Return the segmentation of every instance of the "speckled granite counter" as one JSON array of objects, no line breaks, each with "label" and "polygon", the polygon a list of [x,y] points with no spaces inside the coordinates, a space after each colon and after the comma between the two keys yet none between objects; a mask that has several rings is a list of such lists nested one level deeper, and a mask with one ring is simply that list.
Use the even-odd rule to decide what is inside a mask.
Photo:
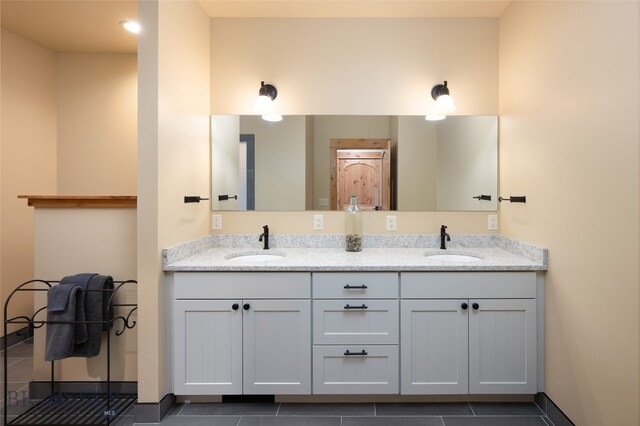
[{"label": "speckled granite counter", "polygon": [[[262,250],[256,235],[211,235],[163,250],[163,269],[168,272],[185,271],[543,271],[548,269],[548,250],[496,235],[452,235],[447,250],[439,250],[439,235],[425,234],[405,235],[364,235],[363,240],[363,252],[353,253],[344,251],[344,235],[271,235],[271,250]],[[424,254],[459,254],[478,257],[479,260],[464,261],[458,260],[433,260]],[[228,258],[243,254],[275,254],[274,259],[249,261]]]}]

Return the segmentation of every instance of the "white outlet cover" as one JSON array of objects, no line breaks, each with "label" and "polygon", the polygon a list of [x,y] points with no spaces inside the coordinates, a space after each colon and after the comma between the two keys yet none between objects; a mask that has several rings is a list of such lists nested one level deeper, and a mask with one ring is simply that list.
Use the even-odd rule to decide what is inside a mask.
[{"label": "white outlet cover", "polygon": [[397,216],[393,215],[389,215],[388,217],[387,215],[387,225],[386,227],[388,231],[393,231],[397,230]]},{"label": "white outlet cover", "polygon": [[323,215],[314,215],[313,220],[314,231],[315,230],[323,230]]},{"label": "white outlet cover", "polygon": [[488,215],[488,229],[491,230],[497,230],[498,228],[498,216],[496,215]]},{"label": "white outlet cover", "polygon": [[222,216],[220,215],[215,214],[213,215],[212,216],[212,229],[215,230],[221,230],[222,228]]}]

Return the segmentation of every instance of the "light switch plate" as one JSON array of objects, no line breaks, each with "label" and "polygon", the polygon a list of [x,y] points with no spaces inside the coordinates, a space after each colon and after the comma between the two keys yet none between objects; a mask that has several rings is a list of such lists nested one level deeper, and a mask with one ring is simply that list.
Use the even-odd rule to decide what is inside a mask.
[{"label": "light switch plate", "polygon": [[386,223],[386,227],[387,231],[396,231],[397,229],[397,216],[393,215],[390,215],[386,217],[387,222]]},{"label": "light switch plate", "polygon": [[498,216],[496,215],[488,215],[488,229],[491,230],[497,230],[498,228]]},{"label": "light switch plate", "polygon": [[315,230],[323,230],[323,215],[314,215],[313,220],[314,231]]},{"label": "light switch plate", "polygon": [[212,214],[212,229],[215,230],[221,230],[222,228],[222,216],[218,214],[214,214],[213,216]]},{"label": "light switch plate", "polygon": [[323,207],[327,207],[329,204],[329,202],[327,198],[319,198],[319,206]]}]

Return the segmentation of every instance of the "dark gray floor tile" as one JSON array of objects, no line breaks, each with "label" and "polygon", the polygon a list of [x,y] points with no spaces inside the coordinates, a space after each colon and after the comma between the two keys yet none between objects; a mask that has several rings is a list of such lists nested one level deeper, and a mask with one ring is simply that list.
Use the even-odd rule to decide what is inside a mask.
[{"label": "dark gray floor tile", "polygon": [[499,417],[483,416],[457,417],[445,417],[443,419],[445,426],[547,426],[542,417],[530,416],[503,416]]},{"label": "dark gray floor tile", "polygon": [[443,426],[443,422],[441,417],[382,417],[379,416],[375,417],[343,417],[342,422],[342,426]]},{"label": "dark gray floor tile", "polygon": [[535,396],[535,402],[538,406],[543,412],[544,413],[546,413],[547,408],[547,398],[545,394],[543,393],[537,393]]},{"label": "dark gray floor tile", "polygon": [[282,416],[272,417],[250,416],[243,416],[238,426],[340,426],[341,417],[313,417],[301,416],[303,417],[290,416],[280,417]]},{"label": "dark gray floor tile", "polygon": [[373,403],[354,403],[350,404],[332,403],[282,403],[277,416],[373,416],[375,413]]},{"label": "dark gray floor tile", "polygon": [[[29,396],[29,391],[28,383],[8,383],[8,396],[9,400],[23,399]],[[4,391],[4,382],[0,386],[0,401],[3,401],[5,396]]]},{"label": "dark gray floor tile", "polygon": [[555,426],[575,426],[573,422],[567,418],[565,414],[559,409],[557,407],[553,402],[547,400],[547,416]]},{"label": "dark gray floor tile", "polygon": [[134,424],[134,416],[132,415],[120,415],[115,421],[111,423],[111,425],[116,426],[133,426]]},{"label": "dark gray floor tile", "polygon": [[245,415],[276,415],[279,404],[273,403],[194,403],[190,404],[186,404],[176,417],[188,415],[236,415],[240,416]]},{"label": "dark gray floor tile", "polygon": [[488,415],[521,415],[544,416],[544,414],[536,404],[532,403],[520,403],[514,402],[500,403],[478,402],[472,402],[470,404],[473,411],[477,416]]},{"label": "dark gray floor tile", "polygon": [[381,416],[432,416],[455,415],[474,415],[468,403],[464,402],[452,402],[450,403],[376,403],[376,415]]},{"label": "dark gray floor tile", "polygon": [[179,414],[179,412],[188,404],[180,403],[176,403],[167,414],[167,416],[174,416]]},{"label": "dark gray floor tile", "polygon": [[240,420],[240,416],[172,416],[170,417],[165,417],[160,424],[166,426],[236,426]]},{"label": "dark gray floor tile", "polygon": [[545,422],[547,426],[554,426],[554,425],[548,417],[543,417],[543,419]]}]

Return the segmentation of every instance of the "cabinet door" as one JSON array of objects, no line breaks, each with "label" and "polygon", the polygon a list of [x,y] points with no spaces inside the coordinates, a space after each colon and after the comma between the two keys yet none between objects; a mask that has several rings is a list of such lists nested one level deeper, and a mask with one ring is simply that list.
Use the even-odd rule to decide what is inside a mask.
[{"label": "cabinet door", "polygon": [[[535,299],[479,299],[469,301],[469,340],[470,352],[469,359],[470,393],[497,393],[501,394],[516,393],[531,394],[536,393],[537,380],[536,317],[536,306]],[[475,304],[479,305],[477,309],[473,309]]]},{"label": "cabinet door", "polygon": [[462,307],[468,300],[401,300],[401,394],[468,394],[468,311]]},{"label": "cabinet door", "polygon": [[233,304],[241,305],[241,301],[189,300],[174,301],[174,334],[173,338],[174,376],[174,393],[178,395],[223,394],[242,394],[242,309],[232,310]]},{"label": "cabinet door", "polygon": [[244,312],[243,326],[244,394],[309,394],[311,390],[311,324],[309,300],[244,300],[244,307],[248,307]]}]

